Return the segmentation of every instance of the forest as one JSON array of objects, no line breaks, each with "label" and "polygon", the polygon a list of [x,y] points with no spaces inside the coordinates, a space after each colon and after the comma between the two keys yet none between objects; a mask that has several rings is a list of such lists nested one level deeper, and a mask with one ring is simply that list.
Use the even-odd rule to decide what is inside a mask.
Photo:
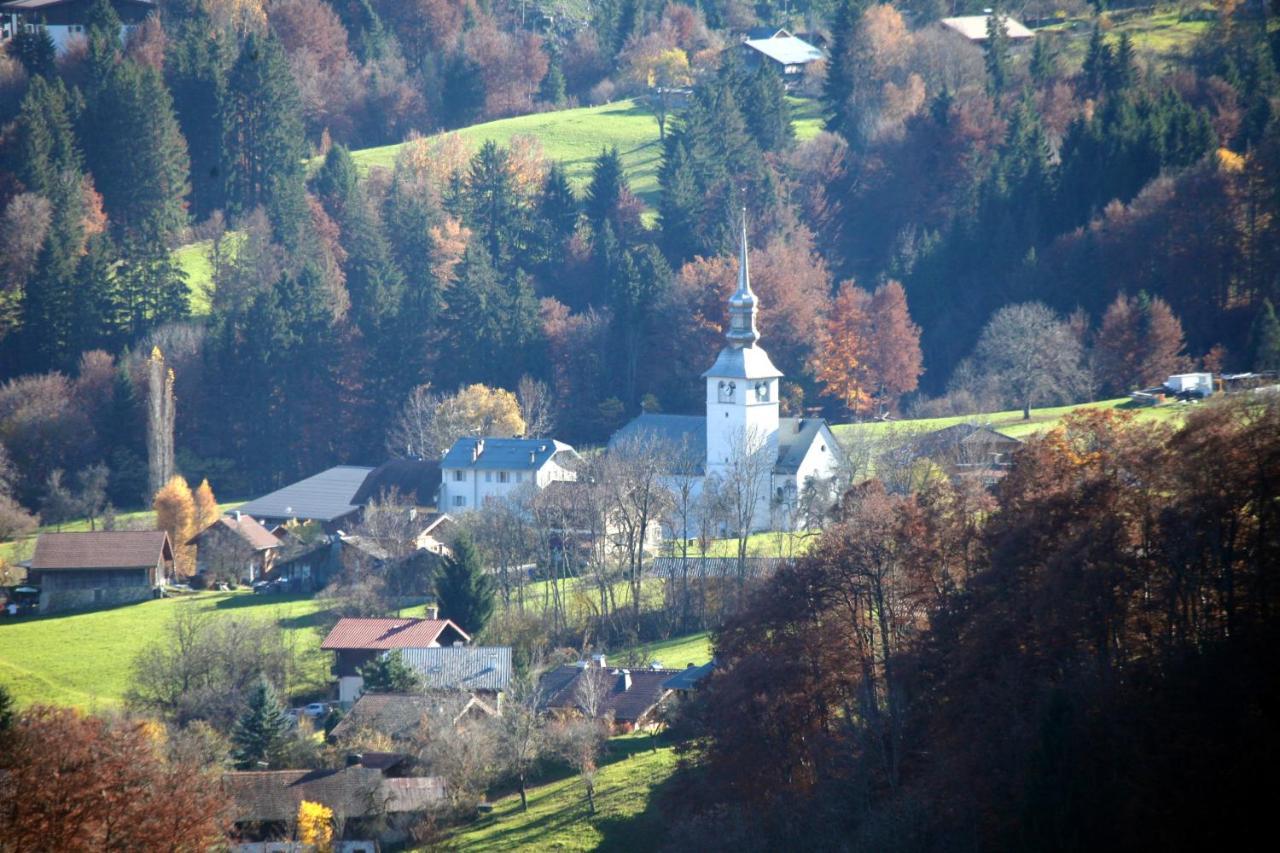
[{"label": "forest", "polygon": [[[1276,42],[1264,7],[1226,2],[1186,54],[1157,61],[1095,15],[1082,61],[1046,32],[1029,51],[998,35],[981,48],[939,36],[940,3],[812,3],[786,7],[821,34],[829,57],[793,92],[772,71],[747,69],[732,44],[745,27],[786,17],[770,3],[609,0],[590,9],[451,0],[167,0],[121,41],[111,3],[96,1],[84,36],[58,54],[40,28],[17,33],[0,59],[0,430],[7,527],[42,509],[52,485],[105,476],[109,501],[124,508],[148,503],[144,434],[149,359],[158,348],[172,377],[178,468],[194,482],[207,477],[223,495],[247,495],[341,462],[376,464],[388,456],[388,427],[415,392],[449,393],[472,382],[511,389],[526,375],[551,387],[556,437],[596,445],[640,409],[681,412],[698,407],[700,374],[716,350],[734,275],[739,210],[745,206],[763,338],[785,375],[784,408],[846,420],[887,413],[946,414],[1114,397],[1192,365],[1214,370],[1275,369],[1280,337],[1275,311],[1280,263]],[[446,131],[475,121],[643,94],[654,77],[689,84],[690,96],[664,123],[656,210],[632,194],[617,150],[600,150],[586,187],[575,187],[530,137],[471,149]],[[1001,358],[1029,346],[1051,355],[1054,382],[1010,383]],[[804,99],[817,99],[827,129],[799,143],[790,118]],[[174,249],[199,242],[211,276],[194,294]],[[351,150],[405,140],[391,168],[357,169]]]}]

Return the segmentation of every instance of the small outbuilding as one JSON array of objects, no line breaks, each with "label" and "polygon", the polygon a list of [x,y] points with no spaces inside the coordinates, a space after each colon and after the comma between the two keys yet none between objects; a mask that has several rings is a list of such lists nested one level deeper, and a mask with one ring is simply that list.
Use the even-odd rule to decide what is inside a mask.
[{"label": "small outbuilding", "polygon": [[210,579],[243,580],[252,583],[271,571],[275,556],[283,544],[277,536],[250,516],[238,510],[220,518],[190,539],[187,544],[196,547],[196,571]]},{"label": "small outbuilding", "polygon": [[363,680],[359,669],[375,658],[391,650],[408,651],[457,644],[464,645],[471,640],[469,635],[449,619],[393,618],[342,618],[326,637],[321,646],[323,650],[336,652],[336,662],[332,672],[338,677],[339,700],[344,706],[355,702],[363,690]]},{"label": "small outbuilding", "polygon": [[75,533],[43,533],[37,537],[34,555],[28,564],[28,584],[40,589],[38,609],[41,614],[138,602],[157,596],[172,577],[174,569],[173,549],[165,531],[98,531]]}]

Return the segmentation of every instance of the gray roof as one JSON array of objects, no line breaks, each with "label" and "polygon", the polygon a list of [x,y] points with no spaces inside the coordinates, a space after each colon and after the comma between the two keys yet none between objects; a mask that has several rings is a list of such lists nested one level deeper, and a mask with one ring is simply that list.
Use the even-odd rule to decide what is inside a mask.
[{"label": "gray roof", "polygon": [[673,690],[691,690],[698,686],[711,672],[714,667],[714,660],[700,666],[691,665],[677,675],[667,680],[663,685],[664,689]]},{"label": "gray roof", "polygon": [[740,566],[737,557],[687,557],[655,557],[651,563],[651,571],[667,580],[688,577],[697,579],[716,578],[738,578],[740,567],[744,579],[753,580],[769,577],[789,560],[779,557],[747,556]]},{"label": "gray roof", "polygon": [[747,379],[779,378],[783,376],[780,370],[774,365],[764,349],[758,346],[725,347],[720,352],[711,368],[704,372],[703,377],[717,377]]},{"label": "gray roof", "polygon": [[747,46],[784,65],[806,64],[824,58],[822,50],[795,36],[784,36],[761,39],[750,39],[744,42]]},{"label": "gray roof", "polygon": [[506,691],[512,675],[512,649],[508,647],[451,647],[405,649],[401,652],[405,663],[417,673],[426,689]]},{"label": "gray roof", "polygon": [[357,466],[336,466],[283,488],[238,507],[242,513],[260,519],[307,519],[322,522],[332,521],[359,510],[353,498],[373,468]]},{"label": "gray roof", "polygon": [[824,420],[820,418],[779,418],[779,453],[774,473],[795,473],[803,461],[814,441],[821,437],[828,453],[832,454],[838,461],[843,457],[843,452]]},{"label": "gray roof", "polygon": [[614,447],[622,441],[643,436],[663,441],[677,447],[686,442],[690,452],[699,460],[705,460],[706,452],[706,420],[705,416],[664,414],[644,412],[618,430],[610,439],[609,446]]},{"label": "gray roof", "polygon": [[[440,464],[440,468],[466,468],[488,470],[537,470],[561,453],[576,459],[577,455],[571,446],[551,439],[539,438],[489,438],[468,437],[458,439],[446,454]],[[556,460],[563,464],[566,460]]]},{"label": "gray roof", "polygon": [[[691,451],[698,459],[706,459],[706,420],[704,416],[643,413],[618,430],[610,439],[610,447],[616,446],[618,442],[639,435],[654,436],[677,446],[686,440]],[[775,473],[796,473],[814,441],[821,437],[828,451],[840,460],[844,453],[823,418],[779,418],[778,458],[774,469]]]},{"label": "gray roof", "polygon": [[401,499],[424,507],[435,505],[441,479],[439,460],[392,459],[370,472],[352,498],[352,503],[361,506],[376,498],[384,499],[393,489],[398,492]]},{"label": "gray roof", "polygon": [[[989,14],[942,18],[939,23],[944,27],[958,33],[967,39],[977,42],[985,41],[987,37]],[[1006,36],[1013,40],[1034,38],[1035,34],[1020,22],[1005,15],[1004,20]]]}]

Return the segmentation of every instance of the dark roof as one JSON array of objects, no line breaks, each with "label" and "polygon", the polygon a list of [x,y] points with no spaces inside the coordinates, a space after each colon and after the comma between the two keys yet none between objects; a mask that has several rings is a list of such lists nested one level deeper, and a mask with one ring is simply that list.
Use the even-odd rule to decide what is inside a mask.
[{"label": "dark roof", "polygon": [[228,529],[237,535],[256,551],[261,551],[279,547],[283,544],[280,539],[251,517],[240,512],[222,517],[190,539],[187,544],[198,544],[199,540],[216,527]]},{"label": "dark roof", "polygon": [[449,619],[386,618],[342,618],[326,637],[321,646],[324,650],[383,650],[417,648],[426,648],[437,642],[449,630],[455,631],[464,641],[470,641],[470,636]]},{"label": "dark roof", "polygon": [[950,456],[972,452],[985,453],[991,448],[1010,449],[1020,446],[1023,442],[1019,439],[999,432],[986,426],[972,423],[961,423],[915,436],[909,441],[908,446],[914,455],[927,457]]},{"label": "dark roof", "polygon": [[779,418],[779,451],[774,473],[796,473],[815,440],[821,438],[827,452],[833,454],[837,460],[843,458],[843,452],[824,420],[820,418]]},{"label": "dark roof", "polygon": [[278,519],[306,519],[324,522],[330,522],[356,512],[358,508],[354,501],[354,496],[373,469],[359,466],[336,466],[240,506],[241,512],[257,518]]},{"label": "dark roof", "polygon": [[740,568],[745,578],[749,580],[764,578],[771,575],[787,561],[784,557],[745,557],[741,568],[737,557],[692,557],[666,556],[652,558],[651,571],[666,579],[680,578],[686,576],[699,579],[710,578],[737,578]]},{"label": "dark roof", "polygon": [[233,804],[233,818],[236,823],[290,821],[296,817],[299,805],[303,800],[322,803],[344,818],[353,818],[383,814],[424,811],[444,797],[444,780],[438,777],[404,778],[385,778],[381,770],[361,765],[355,765],[336,770],[290,770],[238,772],[223,774],[223,787]]},{"label": "dark roof", "polygon": [[363,693],[330,734],[331,739],[338,741],[363,729],[367,729],[379,732],[394,740],[402,740],[412,737],[418,730],[423,718],[443,710],[445,701],[437,694]]},{"label": "dark roof", "polygon": [[671,690],[691,690],[698,686],[711,672],[714,668],[714,662],[709,662],[700,666],[689,665],[686,669],[664,682],[664,688]]},{"label": "dark roof", "polygon": [[[441,468],[467,468],[491,470],[537,470],[561,453],[576,458],[577,454],[571,446],[551,439],[535,438],[490,438],[467,437],[456,440],[439,464]],[[560,464],[565,464],[567,460],[559,459]],[[479,450],[474,456],[472,450]]]},{"label": "dark roof", "polygon": [[754,40],[764,39],[778,37],[788,37],[792,35],[789,31],[781,27],[769,25],[763,25],[750,28],[746,32],[747,39]]},{"label": "dark roof", "polygon": [[152,568],[162,559],[173,560],[173,554],[165,531],[99,531],[75,533],[43,533],[38,535],[30,566],[32,570],[115,569]]},{"label": "dark roof", "polygon": [[[553,709],[579,709],[577,694],[578,684],[583,677],[609,678],[608,692],[602,699],[599,710],[601,717],[610,712],[616,722],[635,723],[656,706],[669,691],[664,686],[667,680],[678,674],[679,670],[661,669],[639,669],[631,670],[572,665],[563,665],[548,672],[541,683],[546,698],[545,707]],[[623,685],[629,675],[630,686]]]},{"label": "dark roof", "polygon": [[445,646],[441,647],[409,649],[403,652],[403,661],[418,674],[425,689],[506,691],[512,675],[512,649],[508,647]]},{"label": "dark roof", "polygon": [[394,488],[404,500],[413,502],[416,506],[435,506],[441,479],[440,462],[436,460],[393,459],[370,471],[352,498],[352,503],[362,507],[372,499],[386,497]]}]

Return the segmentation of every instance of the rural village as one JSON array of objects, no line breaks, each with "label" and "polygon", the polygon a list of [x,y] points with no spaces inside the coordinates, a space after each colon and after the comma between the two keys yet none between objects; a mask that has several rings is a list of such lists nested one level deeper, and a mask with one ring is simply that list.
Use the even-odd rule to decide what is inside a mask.
[{"label": "rural village", "polygon": [[1255,781],[1276,746],[1280,520],[1280,5],[1266,0],[1171,4],[676,0],[0,0],[0,852],[130,850],[337,853],[455,850],[1051,850],[1243,847],[1270,793]]}]

